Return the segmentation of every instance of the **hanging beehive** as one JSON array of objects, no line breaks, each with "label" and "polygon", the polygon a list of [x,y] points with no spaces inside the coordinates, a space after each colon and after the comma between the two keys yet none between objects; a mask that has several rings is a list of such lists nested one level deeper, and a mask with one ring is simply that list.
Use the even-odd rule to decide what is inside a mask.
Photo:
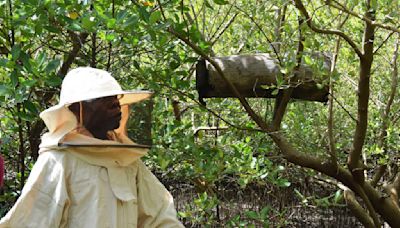
[{"label": "hanging beehive", "polygon": [[[277,60],[273,58],[268,54],[254,54],[250,55],[236,55],[224,57],[212,57],[221,69],[227,79],[234,84],[243,97],[254,98],[277,98],[277,79],[281,75],[279,65]],[[212,64],[205,60],[199,60],[196,66],[196,87],[199,94],[200,101],[203,102],[203,98],[223,98],[236,97]],[[327,102],[328,98],[329,90],[327,85],[323,86],[315,81],[313,75],[312,70],[308,67],[301,66],[296,74],[296,82],[291,81],[291,85],[294,89],[290,98],[302,100],[322,102]],[[329,63],[324,67],[329,67]]]}]

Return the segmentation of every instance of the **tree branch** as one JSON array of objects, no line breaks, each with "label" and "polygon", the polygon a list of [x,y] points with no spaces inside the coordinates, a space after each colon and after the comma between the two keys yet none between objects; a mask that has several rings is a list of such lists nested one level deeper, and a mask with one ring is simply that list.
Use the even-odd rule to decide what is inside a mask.
[{"label": "tree branch", "polygon": [[67,58],[63,63],[60,69],[57,74],[59,76],[62,78],[65,76],[69,69],[71,65],[79,53],[88,36],[88,33],[82,33],[79,35],[71,31],[68,31],[69,35],[70,34],[72,42],[73,42],[73,47],[69,54]]},{"label": "tree branch", "polygon": [[363,55],[360,50],[357,46],[355,42],[348,36],[346,34],[339,30],[331,30],[321,29],[315,26],[312,20],[312,19],[308,13],[301,0],[295,0],[295,5],[303,15],[306,19],[306,22],[309,28],[313,30],[315,32],[323,34],[328,34],[337,35],[345,40],[353,49],[359,57],[360,59]]},{"label": "tree branch", "polygon": [[372,178],[370,182],[370,184],[374,187],[376,187],[377,184],[381,178],[384,174],[386,170],[387,165],[382,165],[378,167],[376,172]]},{"label": "tree branch", "polygon": [[[337,1],[335,0],[331,0],[333,1],[326,1],[329,2],[329,5],[339,10],[341,10],[364,21],[368,24],[372,25],[370,26],[379,27],[388,30],[398,33],[400,33],[400,31],[398,28],[384,24],[379,23],[375,21],[375,18],[372,19],[366,16],[355,12],[348,9],[343,5]],[[338,5],[336,5],[332,4],[331,2],[333,2]]]},{"label": "tree branch", "polygon": [[377,48],[375,49],[374,54],[375,55],[380,49],[389,39],[395,32],[392,32],[388,35],[387,36]]},{"label": "tree branch", "polygon": [[264,31],[258,22],[256,22],[253,16],[248,13],[237,6],[235,6],[239,11],[243,12],[246,16],[250,18],[250,19],[256,26],[262,34],[266,39],[273,51],[274,51],[275,55],[279,62],[281,67],[283,64],[283,63],[280,56],[278,51],[271,40]]},{"label": "tree branch", "polygon": [[240,102],[243,106],[248,114],[263,130],[268,131],[267,128],[268,129],[267,125],[258,114],[257,115],[253,109],[252,109],[246,99],[242,97],[240,93],[234,84],[226,78],[222,70],[219,65],[202,50],[196,45],[189,41],[187,38],[173,30],[173,28],[169,27],[167,31],[179,39],[183,42],[190,47],[199,55],[206,60],[215,67],[216,70],[231,90],[235,96],[239,99]]},{"label": "tree branch", "polygon": [[96,41],[97,37],[96,32],[93,32],[92,35],[92,40],[91,55],[91,59],[90,66],[94,68],[95,68],[97,63],[96,58],[97,51],[96,48]]},{"label": "tree branch", "polygon": [[[210,42],[212,42],[215,37],[217,37],[218,32],[225,22],[229,15],[233,7],[232,4],[223,18],[221,22],[217,27],[214,32],[209,39]],[[229,24],[231,24],[238,14],[237,12],[230,20],[227,24],[229,28]],[[211,28],[215,27],[214,26],[214,24],[216,20],[215,19]],[[225,30],[224,28],[223,30]]]},{"label": "tree branch", "polygon": [[[395,43],[394,51],[391,62],[392,69],[391,88],[389,98],[384,111],[382,114],[382,125],[380,133],[378,140],[378,145],[386,151],[387,147],[386,140],[388,124],[389,120],[389,116],[393,102],[397,92],[398,78],[398,69],[397,64],[398,54],[399,44],[399,40],[397,39]],[[400,39],[400,35],[399,33],[399,37]]]},{"label": "tree branch", "polygon": [[334,87],[332,78],[332,74],[334,73],[337,61],[340,45],[340,38],[338,38],[336,44],[335,51],[333,55],[332,60],[330,72],[329,93],[330,94],[329,99],[329,105],[328,110],[329,114],[328,119],[328,131],[329,149],[330,157],[331,161],[334,166],[337,166],[337,157],[336,153],[335,140],[333,130],[333,125],[334,127],[333,120],[333,99]]},{"label": "tree branch", "polygon": [[234,21],[238,15],[238,13],[236,13],[228,22],[220,32],[214,36],[213,36],[210,38],[211,44],[212,47],[218,40],[221,36],[229,27]]},{"label": "tree branch", "polygon": [[[287,89],[279,92],[278,96],[276,100],[276,105],[275,103],[276,108],[274,111],[273,120],[271,125],[273,131],[276,131],[280,129],[280,126],[289,101],[294,88],[295,87],[291,86]],[[299,31],[299,37],[298,46],[297,50],[296,57],[297,64],[295,68],[295,73],[292,79],[288,79],[288,80],[289,85],[291,80],[292,80],[296,82],[298,78],[297,76],[297,72],[299,71],[301,65],[303,52],[304,51],[304,47],[303,43],[305,39],[301,31],[301,26],[304,20],[299,17],[298,19]]]},{"label": "tree branch", "polygon": [[352,212],[362,224],[366,227],[371,227],[371,228],[375,227],[372,219],[364,209],[358,202],[355,197],[354,193],[351,190],[347,189],[345,190],[344,191],[344,197],[349,208]]},{"label": "tree branch", "polygon": [[[368,105],[370,93],[370,84],[371,68],[373,60],[373,51],[374,35],[375,29],[373,25],[366,23],[364,33],[363,41],[363,45],[364,53],[360,59],[360,67],[358,87],[358,112],[356,128],[353,138],[352,150],[351,151],[348,158],[348,165],[349,169],[352,173],[358,182],[364,182],[364,178],[361,160],[360,161],[368,124]],[[375,18],[375,13],[371,9],[367,9],[366,16],[370,18]]]}]

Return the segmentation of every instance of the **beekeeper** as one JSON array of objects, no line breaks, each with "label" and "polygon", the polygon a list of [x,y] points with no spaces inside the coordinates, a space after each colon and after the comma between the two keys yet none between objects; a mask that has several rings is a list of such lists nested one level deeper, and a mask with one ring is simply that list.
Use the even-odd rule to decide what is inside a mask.
[{"label": "beekeeper", "polygon": [[146,167],[140,159],[149,149],[145,146],[136,144],[127,137],[125,127],[128,117],[128,105],[151,97],[151,92],[141,91],[123,91],[117,81],[107,72],[99,69],[87,67],[80,67],[69,72],[64,79],[62,85],[59,104],[43,111],[40,115],[50,132],[43,135],[38,158],[25,185],[19,198],[13,207],[0,222],[0,228],[6,227],[15,228],[26,227],[43,228],[68,227],[77,228],[81,227],[88,228],[165,227],[183,227],[177,218],[172,196],[151,172]]}]

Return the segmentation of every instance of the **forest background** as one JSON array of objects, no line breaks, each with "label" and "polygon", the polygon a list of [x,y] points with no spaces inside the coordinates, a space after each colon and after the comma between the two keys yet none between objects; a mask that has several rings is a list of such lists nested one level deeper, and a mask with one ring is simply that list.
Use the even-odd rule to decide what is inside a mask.
[{"label": "forest background", "polygon": [[[0,0],[0,7],[0,151],[5,160],[6,172],[5,184],[0,195],[0,216],[4,215],[16,200],[37,157],[41,134],[47,130],[37,114],[56,103],[62,79],[69,70],[77,66],[92,66],[110,71],[125,88],[141,88],[156,91],[153,100],[137,108],[137,119],[133,127],[140,126],[151,109],[151,131],[153,147],[145,160],[160,179],[174,194],[180,217],[186,226],[201,227],[238,226],[296,226],[319,215],[331,225],[337,223],[338,214],[322,215],[317,211],[339,209],[365,227],[379,227],[385,222],[393,227],[400,223],[400,211],[398,194],[400,190],[399,157],[399,135],[398,56],[400,13],[398,0],[339,0],[313,1],[262,0],[240,1],[213,0],[159,0],[155,1],[89,0],[76,1],[24,0]],[[244,98],[214,61],[212,57],[267,53],[277,60],[280,71],[273,86],[268,87],[278,99]],[[199,102],[195,84],[195,65],[200,58],[208,60],[216,69],[236,98],[205,99],[207,106]],[[299,85],[297,74],[299,68],[305,64],[311,69],[318,87],[329,89],[328,101],[323,103],[290,99],[294,88]],[[324,67],[324,61],[315,57],[316,53],[329,59],[329,68]],[[305,217],[299,218],[300,211],[310,211]],[[150,135],[149,128],[143,127],[144,135]]]}]

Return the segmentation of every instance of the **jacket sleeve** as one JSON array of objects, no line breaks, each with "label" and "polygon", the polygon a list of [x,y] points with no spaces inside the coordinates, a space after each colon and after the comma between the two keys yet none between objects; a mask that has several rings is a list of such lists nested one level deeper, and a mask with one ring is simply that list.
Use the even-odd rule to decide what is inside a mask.
[{"label": "jacket sleeve", "polygon": [[160,182],[147,168],[142,161],[139,161],[138,170],[137,182],[138,190],[138,227],[148,228],[151,227],[160,227],[165,228],[180,227],[184,227],[181,223],[177,218],[176,210],[175,210],[172,196],[164,186]]},{"label": "jacket sleeve", "polygon": [[67,205],[67,193],[65,183],[64,170],[61,164],[56,160],[51,152],[47,152],[39,156],[22,191],[20,196],[10,211],[0,221],[0,228],[9,228],[19,227],[17,228],[40,227],[44,228],[51,227],[60,227],[65,221],[66,215],[62,213],[66,213],[65,207]]}]

